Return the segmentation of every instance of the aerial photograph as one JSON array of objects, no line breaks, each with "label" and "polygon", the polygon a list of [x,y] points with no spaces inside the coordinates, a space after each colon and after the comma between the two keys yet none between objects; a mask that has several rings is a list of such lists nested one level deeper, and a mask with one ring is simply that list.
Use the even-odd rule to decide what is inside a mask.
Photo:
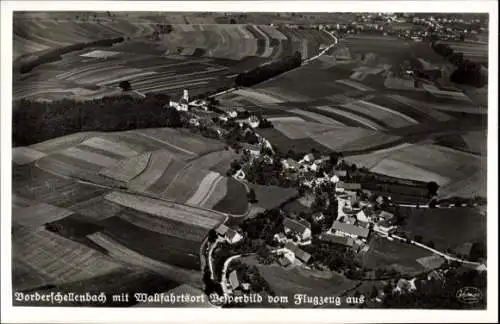
[{"label": "aerial photograph", "polygon": [[485,310],[487,306],[487,144],[488,122],[488,13],[353,12],[259,12],[255,12],[15,11],[13,15],[12,90],[12,302],[14,306],[246,308],[437,309]]}]

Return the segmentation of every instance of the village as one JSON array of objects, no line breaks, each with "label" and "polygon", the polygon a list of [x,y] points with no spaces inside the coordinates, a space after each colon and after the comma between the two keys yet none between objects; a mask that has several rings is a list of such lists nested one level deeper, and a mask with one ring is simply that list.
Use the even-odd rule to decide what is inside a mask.
[{"label": "village", "polygon": [[[186,126],[194,132],[199,132],[204,136],[224,139],[230,148],[241,155],[241,159],[233,163],[227,175],[243,183],[253,183],[258,178],[267,180],[267,175],[261,174],[263,165],[273,170],[273,176],[280,183],[299,188],[300,195],[298,199],[303,206],[311,207],[321,201],[322,207],[310,215],[299,214],[279,209],[283,230],[273,235],[272,247],[268,246],[267,256],[260,258],[268,260],[286,269],[297,267],[315,271],[328,271],[332,267],[312,257],[308,250],[315,249],[313,242],[324,242],[338,247],[339,251],[347,251],[348,255],[360,256],[369,251],[371,239],[375,236],[392,241],[396,239],[408,243],[415,243],[398,231],[397,215],[394,211],[390,195],[377,194],[364,188],[350,176],[352,166],[347,164],[337,153],[333,152],[328,156],[314,150],[305,154],[276,152],[271,142],[258,133],[258,128],[273,127],[271,123],[260,115],[252,114],[244,109],[236,107],[221,107],[210,98],[189,100],[188,90],[184,90],[183,95],[178,102],[171,100],[167,108],[178,110],[188,122]],[[268,285],[260,276],[256,270],[252,270],[236,260],[244,255],[260,255],[260,252],[253,251],[234,255],[225,260],[219,282],[224,296],[241,297],[264,291],[262,287]],[[214,230],[218,240],[210,247],[212,252],[219,242],[235,246],[246,240],[246,232],[240,228],[222,224]],[[410,293],[416,290],[416,278],[399,278],[393,285],[391,293]],[[360,279],[365,275],[352,261],[346,259],[344,267],[335,271],[356,273]],[[422,280],[427,281],[443,277],[447,270],[439,268],[432,271]],[[377,303],[381,303],[385,292],[379,289],[371,300]]]}]

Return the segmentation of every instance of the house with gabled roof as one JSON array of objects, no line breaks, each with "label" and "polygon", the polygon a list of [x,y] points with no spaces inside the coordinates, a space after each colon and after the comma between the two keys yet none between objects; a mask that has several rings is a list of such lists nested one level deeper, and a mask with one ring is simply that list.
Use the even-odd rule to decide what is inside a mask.
[{"label": "house with gabled roof", "polygon": [[353,247],[354,245],[354,241],[352,237],[339,236],[326,233],[324,233],[319,236],[320,241],[321,240],[330,243],[337,244],[349,247]]},{"label": "house with gabled roof", "polygon": [[353,238],[361,238],[365,239],[368,237],[369,233],[369,229],[350,224],[339,222],[337,219],[332,226],[332,230],[335,230],[337,235],[344,236],[349,236]]},{"label": "house with gabled roof", "polygon": [[312,256],[308,253],[299,248],[299,247],[291,242],[287,242],[286,244],[285,242],[285,248],[292,252],[295,256],[298,259],[304,263],[308,263],[311,257]]},{"label": "house with gabled roof", "polygon": [[242,239],[243,237],[242,235],[233,229],[230,228],[224,224],[220,224],[215,230],[216,234],[217,234],[222,237],[228,242],[232,244],[236,243]]},{"label": "house with gabled roof", "polygon": [[307,221],[301,220],[297,220],[286,217],[283,219],[283,223],[284,229],[286,234],[292,234],[296,235],[299,239],[304,241],[310,239],[311,237],[311,230],[310,225]]}]

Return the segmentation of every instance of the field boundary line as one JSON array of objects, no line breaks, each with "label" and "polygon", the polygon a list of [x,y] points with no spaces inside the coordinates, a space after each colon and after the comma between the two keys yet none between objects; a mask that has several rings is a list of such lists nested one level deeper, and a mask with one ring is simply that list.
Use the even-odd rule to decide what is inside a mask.
[{"label": "field boundary line", "polygon": [[182,148],[170,143],[141,132],[136,132],[136,134],[140,134],[139,135],[153,140],[164,144],[186,153],[192,155],[196,156],[197,154],[193,152]]}]

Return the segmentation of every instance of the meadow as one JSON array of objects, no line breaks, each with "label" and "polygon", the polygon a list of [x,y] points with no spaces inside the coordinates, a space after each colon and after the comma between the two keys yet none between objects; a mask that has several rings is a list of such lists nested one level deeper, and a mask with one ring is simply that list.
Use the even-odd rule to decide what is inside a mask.
[{"label": "meadow", "polygon": [[438,250],[454,249],[466,243],[484,242],[486,235],[486,218],[482,215],[475,208],[469,207],[460,207],[462,208],[432,209],[400,208],[401,214],[405,221],[402,229],[411,233],[412,237],[418,235],[422,236],[424,242],[432,241]]}]

